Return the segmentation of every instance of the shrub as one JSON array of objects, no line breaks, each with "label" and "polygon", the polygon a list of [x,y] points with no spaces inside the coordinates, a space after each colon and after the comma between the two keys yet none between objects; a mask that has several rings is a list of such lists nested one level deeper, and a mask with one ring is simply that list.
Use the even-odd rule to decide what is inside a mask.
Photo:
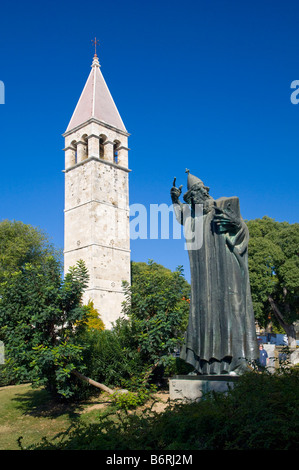
[{"label": "shrub", "polygon": [[232,389],[226,394],[211,393],[198,403],[170,405],[163,413],[158,414],[148,409],[142,414],[125,414],[117,421],[108,415],[100,416],[97,423],[90,425],[76,425],[62,437],[52,441],[44,441],[31,448],[42,449],[123,450],[153,450],[157,451],[174,450],[299,450],[298,440],[299,430],[299,399],[298,395],[299,373],[298,368],[272,374],[250,372],[243,375]]},{"label": "shrub", "polygon": [[[142,375],[143,364],[142,364],[137,350],[131,350],[128,346],[127,335],[123,332],[120,326],[117,330],[97,330],[83,331],[78,340],[79,344],[83,347],[83,360],[85,367],[85,375],[93,379],[110,387],[118,387],[127,388],[134,390],[134,386],[131,387],[130,382],[135,376]],[[98,393],[98,390],[90,386],[90,393],[94,392]],[[124,324],[124,329],[128,326]]]}]

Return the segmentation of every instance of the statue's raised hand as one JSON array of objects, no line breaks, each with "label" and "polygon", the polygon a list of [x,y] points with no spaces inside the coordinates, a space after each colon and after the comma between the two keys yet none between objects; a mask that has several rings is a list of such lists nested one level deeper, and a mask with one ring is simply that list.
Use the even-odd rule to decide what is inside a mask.
[{"label": "statue's raised hand", "polygon": [[175,185],[176,183],[176,178],[174,178],[173,185],[170,191],[171,197],[173,203],[177,203],[182,192],[182,189],[183,185],[180,185],[178,189]]}]

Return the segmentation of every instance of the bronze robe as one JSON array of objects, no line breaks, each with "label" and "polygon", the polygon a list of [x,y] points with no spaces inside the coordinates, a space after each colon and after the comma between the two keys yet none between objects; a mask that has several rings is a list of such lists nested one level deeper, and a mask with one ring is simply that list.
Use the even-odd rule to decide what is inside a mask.
[{"label": "bronze robe", "polygon": [[[258,356],[258,351],[249,279],[247,250],[249,237],[248,229],[239,213],[239,201],[237,197],[231,198],[221,198],[215,201],[213,207],[202,216],[202,246],[198,249],[188,249],[191,273],[191,292],[189,322],[186,334],[185,344],[181,353],[181,357],[193,366],[201,374],[223,374],[235,371],[239,373],[248,366],[248,362],[256,360]],[[230,213],[239,222],[235,225],[223,227],[216,223],[215,215],[219,206],[224,212],[228,206]],[[181,212],[186,206],[185,204],[181,206]]]}]

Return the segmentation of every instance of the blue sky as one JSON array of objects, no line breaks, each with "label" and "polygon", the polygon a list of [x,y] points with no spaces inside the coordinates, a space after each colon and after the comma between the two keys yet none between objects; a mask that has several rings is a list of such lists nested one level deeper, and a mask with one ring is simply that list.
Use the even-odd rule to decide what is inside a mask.
[{"label": "blue sky", "polygon": [[[186,167],[207,184],[213,197],[237,195],[240,199],[241,213],[246,220],[268,215],[279,221],[298,222],[298,196],[299,106],[291,103],[291,82],[299,79],[299,4],[295,1],[258,0],[244,1],[231,0],[141,1],[56,1],[2,3],[0,21],[0,79],[5,85],[5,104],[0,106],[0,151],[1,161],[0,184],[1,189],[0,219],[19,220],[42,228],[49,234],[57,247],[63,247],[64,168],[63,135],[89,73],[93,55],[92,38],[97,37],[101,43],[98,52],[103,74],[130,136],[130,203],[153,204],[170,203],[169,192],[174,177],[186,188]],[[152,259],[172,269],[183,264],[188,279],[189,266],[183,240],[136,240],[131,243],[132,259],[139,262]]]}]

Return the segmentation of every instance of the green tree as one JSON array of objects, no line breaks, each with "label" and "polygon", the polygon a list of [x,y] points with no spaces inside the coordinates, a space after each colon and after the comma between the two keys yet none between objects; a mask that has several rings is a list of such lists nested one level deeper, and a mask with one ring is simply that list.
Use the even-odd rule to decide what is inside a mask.
[{"label": "green tree", "polygon": [[4,342],[6,360],[4,373],[15,383],[29,381],[36,385],[42,385],[54,392],[69,398],[74,392],[70,373],[78,367],[81,371],[85,369],[82,363],[82,346],[77,342],[75,325],[85,314],[80,300],[84,289],[87,285],[88,275],[84,262],[79,261],[76,266],[71,268],[62,281],[61,277],[60,264],[55,257],[51,256],[45,259],[42,265],[26,264],[16,271],[11,273],[4,273],[4,279],[1,285],[0,312],[0,339]]},{"label": "green tree", "polygon": [[284,222],[278,222],[266,216],[261,219],[247,221],[250,235],[249,248],[249,269],[253,303],[256,319],[261,326],[266,326],[269,314],[273,314],[277,322],[287,334],[289,345],[294,347],[296,338],[294,323],[298,319],[299,309],[298,301],[299,297],[299,223],[291,224]]},{"label": "green tree", "polygon": [[28,224],[25,224],[19,221],[15,221],[3,220],[0,224],[0,282],[2,281],[5,273],[11,273],[25,265],[27,263],[31,263],[32,265],[43,264],[49,255],[54,256],[57,260],[61,261],[61,255],[60,251],[55,249],[48,236],[45,232]]},{"label": "green tree", "polygon": [[126,300],[124,304],[123,312],[130,322],[130,337],[128,341],[129,348],[136,348],[146,369],[144,380],[146,380],[158,365],[167,366],[172,359],[171,353],[182,344],[184,332],[187,326],[189,309],[190,284],[184,279],[182,267],[178,267],[174,272],[150,260],[148,263],[132,263],[132,280],[131,285],[125,284]]}]

